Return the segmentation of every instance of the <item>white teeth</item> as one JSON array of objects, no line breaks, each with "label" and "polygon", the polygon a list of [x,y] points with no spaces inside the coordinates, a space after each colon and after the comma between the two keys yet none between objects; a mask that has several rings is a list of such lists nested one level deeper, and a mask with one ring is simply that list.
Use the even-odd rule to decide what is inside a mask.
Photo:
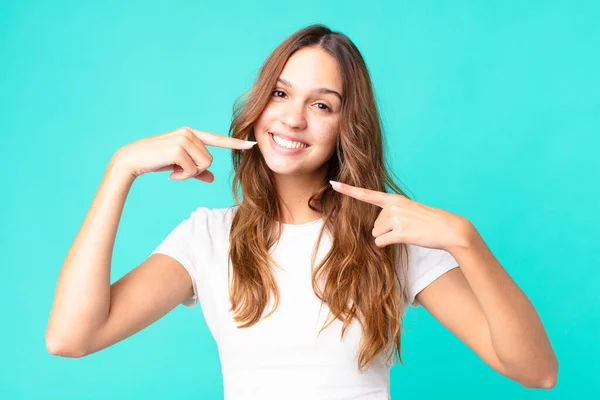
[{"label": "white teeth", "polygon": [[273,134],[273,138],[275,142],[283,147],[289,148],[291,149],[308,147],[308,146],[299,142],[295,142],[285,139],[279,137]]}]

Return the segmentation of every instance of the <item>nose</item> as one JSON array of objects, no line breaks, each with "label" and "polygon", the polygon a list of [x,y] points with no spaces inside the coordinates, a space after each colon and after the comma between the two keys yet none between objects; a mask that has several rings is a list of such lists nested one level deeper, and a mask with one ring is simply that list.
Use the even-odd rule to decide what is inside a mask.
[{"label": "nose", "polygon": [[283,111],[282,116],[282,122],[292,129],[298,129],[300,130],[306,128],[305,108],[303,102],[298,102],[288,101]]}]

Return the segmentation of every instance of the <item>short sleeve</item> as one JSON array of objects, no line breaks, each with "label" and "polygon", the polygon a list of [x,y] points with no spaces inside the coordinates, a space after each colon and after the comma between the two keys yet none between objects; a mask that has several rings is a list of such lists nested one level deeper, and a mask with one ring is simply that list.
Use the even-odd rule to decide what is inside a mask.
[{"label": "short sleeve", "polygon": [[195,307],[199,300],[198,293],[198,267],[196,262],[197,256],[198,246],[201,242],[197,240],[199,231],[203,228],[203,212],[199,209],[190,214],[188,218],[179,223],[155,249],[151,254],[159,253],[170,256],[179,262],[187,271],[192,279],[193,291],[193,296],[186,299],[181,303],[188,307]]},{"label": "short sleeve", "polygon": [[454,268],[459,267],[457,262],[449,252],[439,249],[434,249],[408,244],[408,280],[407,291],[409,303],[416,307],[422,306],[415,298],[418,293],[446,272]]}]

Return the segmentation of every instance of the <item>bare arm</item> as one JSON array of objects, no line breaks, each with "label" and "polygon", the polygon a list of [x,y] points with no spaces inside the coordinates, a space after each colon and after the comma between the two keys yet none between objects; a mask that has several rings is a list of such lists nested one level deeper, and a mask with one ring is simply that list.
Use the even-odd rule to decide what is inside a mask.
[{"label": "bare arm", "polygon": [[[114,243],[124,204],[135,177],[116,166],[113,158],[107,168],[96,195],[81,227],[66,257],[58,279],[54,301],[46,332],[47,349],[50,353],[70,357],[79,357],[89,352],[90,338],[97,336],[107,321],[111,308],[116,306],[114,319],[122,318],[124,309],[138,311],[137,330],[123,326],[124,330],[133,333],[147,325],[166,313],[186,297],[192,295],[192,284],[189,276],[182,266],[173,266],[179,263],[167,256],[151,257],[134,270],[113,284],[112,289],[110,283],[110,269]],[[140,296],[149,301],[148,290],[158,294],[168,291],[163,302],[149,317],[139,307]],[[132,281],[135,276],[141,277],[137,283]],[[135,317],[130,314],[128,324]],[[133,291],[124,290],[132,285]],[[130,304],[121,304],[120,299]],[[172,266],[164,267],[165,262]],[[156,265],[162,260],[162,265]]]},{"label": "bare arm", "polygon": [[193,290],[190,275],[180,263],[169,256],[157,253],[152,255],[141,264],[112,285],[110,293],[110,311],[105,321],[89,336],[86,346],[80,350],[80,355],[88,355],[110,346],[138,332],[167,314],[185,299],[193,296]]},{"label": "bare arm", "polygon": [[110,161],[91,206],[63,264],[58,280],[55,297],[46,331],[46,345],[50,353],[67,357],[79,357],[97,351],[129,336],[155,321],[193,294],[193,282],[187,270],[176,260],[166,255],[154,254],[111,286],[110,273],[112,254],[117,230],[127,196],[135,179],[145,173],[172,170],[171,179],[182,180],[193,178],[209,183],[214,180],[213,174],[207,169],[214,160],[204,145],[241,149],[249,149],[257,143],[196,130],[192,128],[182,127],[171,132],[142,139],[121,148]]}]

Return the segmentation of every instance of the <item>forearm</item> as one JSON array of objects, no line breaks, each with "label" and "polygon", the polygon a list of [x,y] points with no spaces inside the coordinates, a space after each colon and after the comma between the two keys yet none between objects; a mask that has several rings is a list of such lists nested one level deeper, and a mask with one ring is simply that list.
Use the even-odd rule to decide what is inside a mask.
[{"label": "forearm", "polygon": [[512,376],[521,377],[520,381],[525,384],[538,384],[542,382],[550,382],[556,378],[558,366],[557,360],[541,320],[534,307],[527,297],[511,278],[492,253],[473,225],[468,225],[462,243],[450,250],[464,274],[480,303],[488,323],[494,348],[498,357]]},{"label": "forearm", "polygon": [[113,248],[117,230],[126,198],[134,179],[127,174],[116,169],[111,160],[88,212],[67,254],[59,275],[55,296],[46,332],[47,346],[54,351],[72,351],[79,348],[84,340],[107,318],[110,306],[110,271]]}]

